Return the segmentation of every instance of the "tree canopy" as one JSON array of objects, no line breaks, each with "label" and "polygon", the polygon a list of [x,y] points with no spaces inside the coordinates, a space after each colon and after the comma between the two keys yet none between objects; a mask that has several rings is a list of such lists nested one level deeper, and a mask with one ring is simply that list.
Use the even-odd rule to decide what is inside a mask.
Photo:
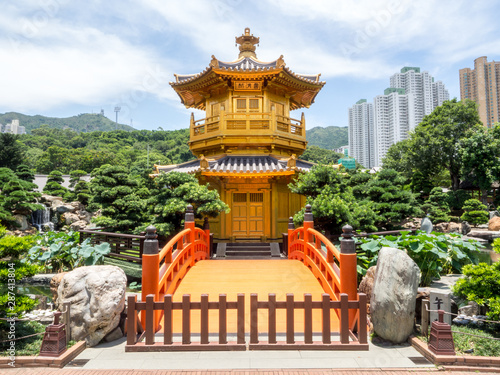
[{"label": "tree canopy", "polygon": [[424,117],[422,121],[409,136],[408,140],[392,146],[383,162],[386,167],[396,168],[400,171],[412,176],[419,171],[418,179],[430,179],[440,174],[442,169],[447,170],[450,177],[452,189],[457,191],[462,175],[462,162],[460,150],[460,145],[464,139],[468,138],[475,132],[482,128],[480,120],[475,103],[469,100],[461,101],[455,99],[445,102],[430,114]]},{"label": "tree canopy", "polygon": [[18,140],[19,136],[13,134],[7,133],[0,133],[0,167],[6,167],[15,170],[18,165],[20,164],[23,159],[23,146]]}]

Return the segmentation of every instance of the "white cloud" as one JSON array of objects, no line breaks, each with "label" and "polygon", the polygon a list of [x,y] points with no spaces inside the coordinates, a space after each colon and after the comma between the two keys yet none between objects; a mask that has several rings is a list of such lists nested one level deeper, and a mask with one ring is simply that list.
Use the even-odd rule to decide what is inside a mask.
[{"label": "white cloud", "polygon": [[[212,54],[224,61],[234,60],[239,53],[233,39],[247,27],[262,40],[256,54],[264,61],[271,61],[283,54],[288,67],[298,73],[322,73],[322,79],[329,81],[344,77],[344,84],[350,80],[369,84],[381,79],[386,80],[405,64],[421,66],[439,79],[447,72],[451,81],[457,74],[456,63],[470,67],[474,58],[484,55],[495,58],[500,54],[500,45],[497,41],[498,23],[494,18],[498,13],[498,7],[492,2],[478,2],[431,0],[420,2],[409,0],[314,0],[274,0],[247,2],[240,0],[120,0],[75,2],[68,0],[19,0],[3,4],[0,16],[0,48],[3,53],[0,65],[1,108],[8,110],[45,110],[70,104],[88,107],[105,103],[112,105],[121,104],[132,112],[153,97],[156,103],[166,103],[173,116],[185,112],[178,97],[168,84],[173,79],[173,73],[198,73],[208,66]],[[321,115],[314,115],[314,105],[310,111],[320,122]],[[367,96],[362,91],[355,96]]]},{"label": "white cloud", "polygon": [[[26,17],[13,21],[2,23],[4,37],[0,39],[0,47],[6,57],[0,60],[0,71],[5,72],[0,79],[2,88],[9,88],[0,91],[0,101],[3,107],[18,111],[45,109],[71,103],[91,104],[113,101],[141,101],[147,92],[166,98],[174,99],[176,95],[169,90],[165,90],[172,75],[168,58],[162,58],[148,48],[142,48],[134,45],[114,34],[102,32],[96,28],[72,24],[70,20],[52,19],[48,22],[34,22],[32,17]],[[3,13],[0,22],[14,15]],[[32,26],[27,30],[26,25]]]}]

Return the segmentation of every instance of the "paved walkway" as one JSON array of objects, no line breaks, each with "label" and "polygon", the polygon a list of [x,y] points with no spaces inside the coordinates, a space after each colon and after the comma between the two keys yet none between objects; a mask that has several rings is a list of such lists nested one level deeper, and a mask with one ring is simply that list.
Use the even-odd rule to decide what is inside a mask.
[{"label": "paved walkway", "polygon": [[[277,301],[285,301],[287,292],[294,294],[295,301],[303,301],[305,292],[312,294],[313,301],[321,301],[321,297],[324,291],[320,284],[311,271],[301,262],[297,260],[280,260],[202,260],[189,270],[174,294],[174,301],[182,301],[182,294],[191,294],[191,301],[200,301],[201,294],[209,294],[209,301],[217,301],[221,293],[227,295],[227,301],[236,301],[238,293],[245,293],[245,316],[250,317],[250,297],[251,293],[257,293],[260,300],[268,300],[268,293],[275,293]],[[280,309],[276,312],[277,332],[286,332],[286,313],[284,309]],[[227,332],[237,332],[236,310],[228,310],[227,315]],[[218,333],[218,313],[212,309],[209,314],[209,330],[213,333]],[[200,333],[200,311],[195,310],[191,312],[192,333]],[[303,310],[297,310],[295,314],[295,332],[301,332],[304,328],[304,317]],[[313,309],[313,332],[321,332],[321,313],[320,309]],[[173,313],[174,321],[174,332],[179,333],[182,326],[181,312],[178,310]],[[267,332],[267,313],[260,310],[259,332]],[[338,330],[338,320],[335,314],[331,315],[331,326],[333,331]],[[248,318],[245,321],[245,329],[248,333],[250,329],[250,322]]]},{"label": "paved walkway", "polygon": [[[173,370],[93,370],[71,369],[53,369],[27,368],[23,369],[6,370],[4,374],[13,375],[116,375],[376,375],[428,375],[440,371],[437,369],[417,370],[411,369],[376,369],[354,370],[322,369],[302,369],[284,370],[280,369],[264,370],[208,370],[202,371],[196,370],[192,371],[188,370],[183,370],[179,371]],[[470,370],[471,371],[453,370],[447,369],[447,374],[449,370],[453,375],[490,374],[496,371],[486,371],[486,372]]]}]

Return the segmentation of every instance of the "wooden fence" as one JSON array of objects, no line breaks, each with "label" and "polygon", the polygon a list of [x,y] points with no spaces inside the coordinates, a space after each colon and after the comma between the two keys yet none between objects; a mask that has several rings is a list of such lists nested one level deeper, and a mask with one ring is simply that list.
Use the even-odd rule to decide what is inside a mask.
[{"label": "wooden fence", "polygon": [[92,244],[109,243],[110,247],[110,253],[106,256],[113,258],[123,259],[124,260],[137,263],[142,264],[142,258],[144,247],[145,235],[137,235],[125,234],[106,232],[86,230],[79,230],[80,234],[80,242],[83,242],[85,239],[90,238]]},{"label": "wooden fence", "polygon": [[[245,303],[244,294],[237,294],[237,301],[227,301],[226,295],[220,294],[218,302],[209,302],[209,296],[205,294],[201,296],[200,302],[191,302],[190,295],[183,295],[181,302],[173,302],[171,295],[165,295],[162,302],[155,302],[155,295],[148,295],[145,302],[137,302],[137,296],[128,296],[127,325],[127,343],[125,351],[130,352],[159,351],[227,350],[273,350],[368,350],[367,331],[367,310],[366,295],[360,293],[358,300],[348,300],[347,294],[341,294],[339,301],[331,301],[329,294],[323,294],[321,301],[313,301],[310,294],[304,294],[304,301],[294,301],[294,294],[287,294],[286,301],[276,301],[276,295],[269,293],[267,301],[259,301],[257,294],[250,294],[250,329],[249,337],[245,331]],[[286,329],[284,341],[277,341],[276,318],[276,311],[281,309],[286,311]],[[210,341],[209,328],[209,310],[218,310],[218,334],[217,341]],[[163,314],[163,332],[161,341],[155,342],[156,328],[154,324],[155,311]],[[259,310],[266,310],[267,314],[260,315],[267,319],[267,341],[262,341],[258,328],[259,318]],[[182,312],[181,335],[177,338],[172,329],[173,314],[176,309]],[[321,311],[321,339],[317,340],[318,335],[313,333],[313,312],[316,308]],[[200,310],[200,331],[199,338],[191,332],[192,323],[191,314],[195,310]],[[236,310],[237,319],[235,332],[227,332],[227,310]],[[303,332],[295,332],[295,315],[298,310],[303,310],[304,320]],[[333,310],[340,318],[340,327],[336,333],[332,331],[330,318]],[[357,335],[350,329],[349,318],[349,311],[353,311],[356,317]],[[138,322],[138,314],[141,310],[147,316],[144,331]],[[228,336],[236,340],[228,342]],[[334,337],[339,340],[332,340],[332,333]],[[303,340],[297,340],[303,336]]]}]

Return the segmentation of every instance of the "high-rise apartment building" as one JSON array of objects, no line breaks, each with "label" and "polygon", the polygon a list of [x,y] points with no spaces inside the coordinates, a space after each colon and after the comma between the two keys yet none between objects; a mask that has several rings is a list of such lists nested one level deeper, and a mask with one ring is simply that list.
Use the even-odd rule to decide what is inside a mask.
[{"label": "high-rise apartment building", "polygon": [[383,157],[385,156],[390,146],[402,140],[407,139],[409,131],[414,129],[416,125],[416,94],[406,94],[404,89],[398,88],[389,88],[384,91],[384,95],[379,95],[374,98],[374,142],[375,146],[374,153],[375,166],[381,166]]},{"label": "high-rise apartment building", "polygon": [[432,83],[433,101],[433,109],[443,104],[444,101],[446,101],[450,100],[449,92],[448,91],[445,87],[444,83],[441,81],[437,81]]},{"label": "high-rise apartment building", "polygon": [[500,62],[488,62],[485,55],[474,60],[474,69],[466,68],[460,69],[459,73],[460,77],[460,86],[461,100],[469,99],[477,103],[480,118],[484,125],[491,128],[495,122],[500,122]]},{"label": "high-rise apartment building", "polygon": [[353,107],[349,108],[349,124],[348,128],[349,150],[350,156],[354,157],[358,162],[366,168],[372,168],[375,164],[374,139],[375,141],[374,132],[373,105],[372,103],[367,103],[367,99],[360,99]]},{"label": "high-rise apartment building", "polygon": [[[381,166],[388,149],[395,143],[408,138],[408,133],[420,123],[422,119],[449,98],[449,94],[441,80],[434,82],[433,78],[427,71],[421,72],[419,67],[403,67],[401,71],[390,77],[390,87],[385,90],[383,95],[376,96],[372,108],[370,103],[358,103],[349,109],[349,144],[351,155],[357,159],[359,163],[366,167]],[[373,111],[373,115],[365,114],[363,110],[367,112]],[[369,127],[370,122],[365,119],[371,119],[373,127]],[[361,129],[373,129],[371,132]],[[367,134],[372,139],[366,139]]]},{"label": "high-rise apartment building", "polygon": [[16,134],[26,134],[25,127],[19,125],[19,120],[17,119],[13,119],[11,123],[4,126],[3,125],[3,130],[1,124],[0,125],[0,132]]},{"label": "high-rise apartment building", "polygon": [[390,88],[400,88],[404,89],[406,94],[414,94],[415,102],[414,101],[415,120],[417,124],[421,122],[424,116],[429,114],[434,110],[432,85],[433,80],[430,74],[427,71],[421,72],[419,67],[405,67],[401,69],[400,73],[397,73],[390,77]]}]

